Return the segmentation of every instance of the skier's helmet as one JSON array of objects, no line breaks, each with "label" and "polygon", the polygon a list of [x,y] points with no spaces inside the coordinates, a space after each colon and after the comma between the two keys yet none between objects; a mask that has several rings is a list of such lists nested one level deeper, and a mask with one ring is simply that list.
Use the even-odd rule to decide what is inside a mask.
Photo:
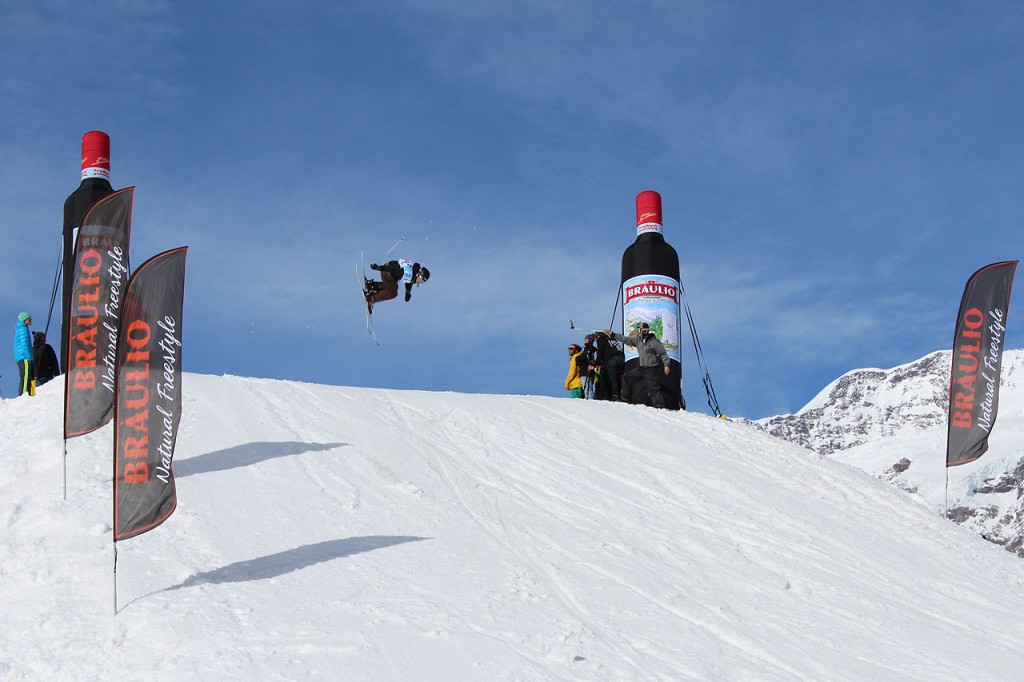
[{"label": "skier's helmet", "polygon": [[428,281],[430,275],[429,270],[425,267],[420,267],[419,274],[422,282]]}]

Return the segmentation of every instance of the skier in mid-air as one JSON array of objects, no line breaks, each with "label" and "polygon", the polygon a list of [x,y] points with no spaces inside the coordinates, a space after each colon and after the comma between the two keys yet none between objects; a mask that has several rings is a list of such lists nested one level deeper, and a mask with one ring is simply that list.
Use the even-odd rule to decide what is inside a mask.
[{"label": "skier in mid-air", "polygon": [[418,263],[411,262],[400,259],[390,261],[382,265],[371,263],[370,268],[381,273],[381,282],[367,279],[365,286],[365,295],[368,306],[371,310],[375,303],[392,299],[398,296],[398,282],[405,283],[405,301],[408,302],[411,298],[412,286],[421,284],[427,281],[430,275],[429,270]]}]

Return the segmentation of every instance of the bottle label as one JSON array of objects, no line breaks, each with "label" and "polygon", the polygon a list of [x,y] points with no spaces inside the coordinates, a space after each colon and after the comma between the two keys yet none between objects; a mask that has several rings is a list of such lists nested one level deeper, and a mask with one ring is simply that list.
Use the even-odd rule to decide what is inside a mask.
[{"label": "bottle label", "polygon": [[110,178],[110,169],[101,167],[91,167],[87,168],[83,168],[81,172],[81,178],[84,179],[97,177],[109,180]]},{"label": "bottle label", "polygon": [[643,234],[654,233],[663,234],[663,227],[661,223],[653,222],[645,222],[637,225],[637,237]]},{"label": "bottle label", "polygon": [[[664,275],[647,274],[628,279],[623,285],[623,327],[625,336],[638,336],[641,324],[646,322],[651,330],[664,346],[669,357],[681,363],[680,344],[680,308],[679,281]],[[627,361],[638,357],[637,349],[627,345],[625,349],[625,357]]]}]

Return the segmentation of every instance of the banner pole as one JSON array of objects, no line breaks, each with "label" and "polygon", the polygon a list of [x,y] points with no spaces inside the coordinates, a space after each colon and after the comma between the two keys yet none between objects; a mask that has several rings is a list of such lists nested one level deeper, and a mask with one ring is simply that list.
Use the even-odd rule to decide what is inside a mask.
[{"label": "banner pole", "polygon": [[944,518],[948,519],[948,469],[948,465],[945,469],[945,476],[944,499]]},{"label": "banner pole", "polygon": [[67,440],[65,437],[64,441],[63,454],[63,500],[66,501],[67,499]]},{"label": "banner pole", "polygon": [[113,544],[113,589],[114,611],[114,615],[116,616],[118,612],[117,585],[117,574],[116,570],[117,566],[117,550],[116,539]]}]

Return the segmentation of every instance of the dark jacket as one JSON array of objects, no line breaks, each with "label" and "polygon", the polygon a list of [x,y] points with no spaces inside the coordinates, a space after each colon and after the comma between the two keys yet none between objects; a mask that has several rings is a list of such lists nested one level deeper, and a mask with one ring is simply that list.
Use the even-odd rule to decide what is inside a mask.
[{"label": "dark jacket", "polygon": [[589,367],[590,363],[585,350],[574,355],[578,369],[578,372],[581,379],[588,376]]},{"label": "dark jacket", "polygon": [[[589,365],[594,366],[598,366],[597,357],[597,349],[593,340],[585,342],[583,353]],[[589,375],[593,376],[593,371],[591,370]]]},{"label": "dark jacket", "polygon": [[597,336],[596,345],[596,364],[603,367],[608,365],[611,360],[616,356],[623,357],[624,353],[618,348],[612,344],[608,336],[602,333]]},{"label": "dark jacket", "polygon": [[59,375],[60,373],[57,357],[55,352],[51,345],[46,342],[46,335],[42,332],[33,332],[33,340],[34,374],[37,381],[37,385],[42,385]]}]

